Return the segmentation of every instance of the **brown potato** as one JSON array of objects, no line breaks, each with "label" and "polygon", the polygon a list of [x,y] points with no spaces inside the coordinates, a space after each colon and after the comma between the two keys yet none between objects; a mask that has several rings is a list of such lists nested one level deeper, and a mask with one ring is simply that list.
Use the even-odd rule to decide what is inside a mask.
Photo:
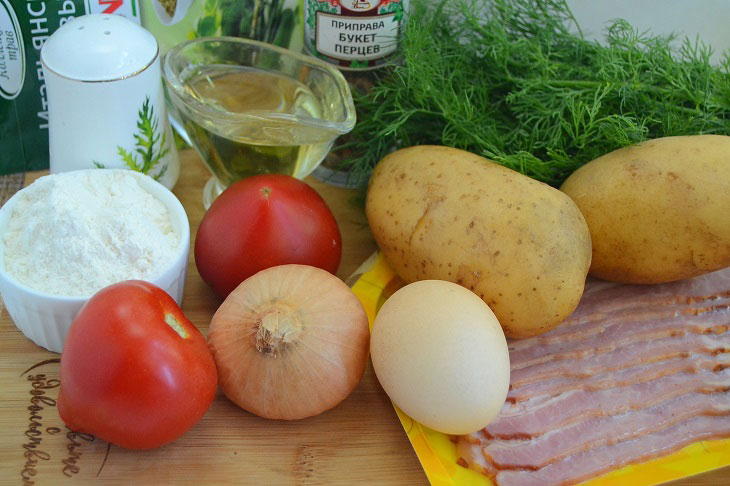
[{"label": "brown potato", "polygon": [[561,189],[575,201],[586,219],[592,236],[593,254],[590,274],[601,279],[629,283],[662,283],[691,277],[730,266],[730,137],[713,135],[660,138],[611,152],[581,167],[565,181]]},{"label": "brown potato", "polygon": [[405,282],[429,279],[452,281],[472,290],[491,307],[508,337],[525,337],[542,333],[562,322],[576,307],[582,294],[591,254],[590,236],[585,221],[575,204],[560,191],[469,152],[440,146],[417,146],[393,152],[380,162],[372,175],[367,197],[366,210],[371,229],[385,257]]}]

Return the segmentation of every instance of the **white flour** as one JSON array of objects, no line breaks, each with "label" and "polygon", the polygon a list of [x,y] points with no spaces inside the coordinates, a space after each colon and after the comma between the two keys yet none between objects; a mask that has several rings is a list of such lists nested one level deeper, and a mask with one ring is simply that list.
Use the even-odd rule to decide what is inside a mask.
[{"label": "white flour", "polygon": [[107,285],[127,279],[149,279],[158,275],[163,269],[171,264],[181,237],[173,229],[166,206],[139,185],[133,174],[126,170],[96,169],[85,171],[56,174],[40,178],[19,194],[3,239],[5,270],[23,284],[36,290],[52,294],[70,296],[89,296]]}]

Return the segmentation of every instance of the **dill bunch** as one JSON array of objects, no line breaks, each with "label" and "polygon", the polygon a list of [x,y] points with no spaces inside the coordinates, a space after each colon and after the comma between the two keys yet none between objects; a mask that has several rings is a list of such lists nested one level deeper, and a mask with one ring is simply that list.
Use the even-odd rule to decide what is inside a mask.
[{"label": "dill bunch", "polygon": [[402,40],[403,63],[382,74],[370,91],[354,93],[359,121],[343,148],[355,154],[344,162],[352,181],[365,182],[377,162],[393,149],[419,144],[438,144],[464,149],[493,160],[543,182],[557,186],[578,167],[610,151],[648,139],[674,135],[730,133],[730,58],[727,52],[718,66],[710,64],[711,47],[701,42],[638,31],[622,19],[608,24],[602,43],[585,39],[564,0],[444,0],[434,8],[420,2],[413,6]]}]

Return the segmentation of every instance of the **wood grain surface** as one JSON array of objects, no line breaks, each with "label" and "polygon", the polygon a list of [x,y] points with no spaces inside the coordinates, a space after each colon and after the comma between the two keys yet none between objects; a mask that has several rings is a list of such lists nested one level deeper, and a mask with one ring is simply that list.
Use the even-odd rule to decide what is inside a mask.
[{"label": "wood grain surface", "polygon": [[[426,477],[387,398],[369,365],[362,381],[350,397],[334,409],[319,416],[294,422],[264,420],[241,410],[219,393],[205,417],[183,437],[171,444],[152,451],[131,451],[108,445],[104,441],[70,432],[59,418],[55,405],[58,389],[58,355],[42,349],[23,336],[3,309],[0,320],[0,484],[62,485],[67,484],[285,484],[318,485],[341,484],[396,485],[427,484]],[[320,192],[335,214],[343,235],[343,260],[337,275],[346,280],[376,248],[362,211],[352,200],[356,195],[351,191],[332,187],[310,178],[309,182]],[[209,176],[196,154],[185,150],[182,155],[182,174],[174,191],[188,212],[193,238],[204,212],[201,202],[202,187]],[[211,317],[220,302],[202,281],[195,267],[191,251],[183,308],[187,316],[205,335]],[[680,481],[676,484],[716,486],[730,484],[730,467]],[[41,174],[27,174],[26,185]]]}]

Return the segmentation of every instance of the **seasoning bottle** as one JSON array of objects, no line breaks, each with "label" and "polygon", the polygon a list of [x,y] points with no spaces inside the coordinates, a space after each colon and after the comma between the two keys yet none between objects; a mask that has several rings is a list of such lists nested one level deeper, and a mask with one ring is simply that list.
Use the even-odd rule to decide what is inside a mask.
[{"label": "seasoning bottle", "polygon": [[304,0],[304,43],[309,53],[339,66],[340,70],[367,70],[379,68],[392,61],[398,52],[398,40],[405,23],[409,0]]},{"label": "seasoning bottle", "polygon": [[55,173],[88,168],[126,168],[147,174],[169,188],[175,186],[180,170],[180,164],[167,115],[160,68],[159,47],[153,35],[134,22],[116,14],[91,14],[77,17],[65,23],[49,37],[42,47],[40,55],[48,99],[50,172]]}]

